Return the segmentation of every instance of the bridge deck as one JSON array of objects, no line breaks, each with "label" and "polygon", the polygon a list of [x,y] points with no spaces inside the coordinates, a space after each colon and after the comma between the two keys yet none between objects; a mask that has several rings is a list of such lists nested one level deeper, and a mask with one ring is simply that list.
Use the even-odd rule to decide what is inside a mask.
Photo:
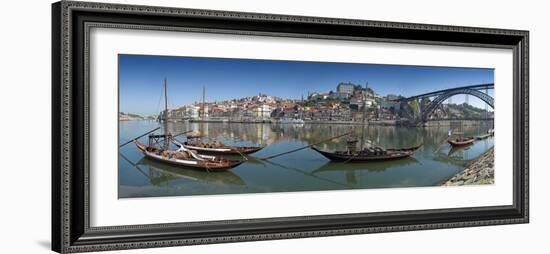
[{"label": "bridge deck", "polygon": [[484,84],[481,84],[466,86],[447,89],[441,90],[436,91],[422,94],[405,98],[401,99],[393,100],[396,101],[401,101],[401,102],[414,100],[420,98],[432,97],[451,92],[458,90],[469,89],[475,90],[494,89],[494,83],[488,83]]}]

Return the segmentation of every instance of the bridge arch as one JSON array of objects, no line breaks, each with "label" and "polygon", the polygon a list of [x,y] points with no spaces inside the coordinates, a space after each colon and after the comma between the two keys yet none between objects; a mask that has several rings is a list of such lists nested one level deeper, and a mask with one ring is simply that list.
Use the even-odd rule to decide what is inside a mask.
[{"label": "bridge arch", "polygon": [[458,89],[447,92],[442,94],[438,96],[431,102],[430,102],[426,108],[422,110],[422,122],[426,122],[429,116],[434,112],[436,108],[440,105],[447,99],[455,95],[462,94],[466,94],[474,96],[480,99],[486,103],[492,108],[494,109],[494,98],[489,95],[478,90],[467,88],[462,89]]}]

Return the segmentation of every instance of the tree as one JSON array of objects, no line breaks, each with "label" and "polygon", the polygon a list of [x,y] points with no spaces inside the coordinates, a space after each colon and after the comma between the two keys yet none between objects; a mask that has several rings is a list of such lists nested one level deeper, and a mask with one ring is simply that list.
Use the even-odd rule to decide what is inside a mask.
[{"label": "tree", "polygon": [[409,102],[408,105],[410,108],[413,114],[413,116],[417,117],[419,116],[421,112],[420,111],[420,106],[417,100],[413,100]]}]

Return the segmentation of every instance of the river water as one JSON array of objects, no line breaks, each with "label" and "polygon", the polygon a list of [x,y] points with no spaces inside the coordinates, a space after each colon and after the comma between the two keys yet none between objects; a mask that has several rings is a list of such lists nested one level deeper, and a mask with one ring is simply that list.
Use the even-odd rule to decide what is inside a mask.
[{"label": "river water", "polygon": [[[478,140],[471,146],[461,149],[453,149],[445,142],[450,127],[434,127],[416,128],[392,126],[368,126],[362,131],[361,126],[326,124],[312,124],[298,125],[284,124],[200,123],[178,122],[169,124],[170,133],[180,133],[185,131],[194,130],[208,137],[228,144],[245,145],[261,145],[266,147],[251,156],[249,160],[237,167],[225,172],[209,172],[175,167],[147,159],[132,143],[119,149],[118,166],[119,198],[199,195],[305,191],[434,186],[462,170],[467,162],[475,158],[493,146],[493,138]],[[266,161],[255,159],[280,153],[305,146],[352,130],[358,136],[364,135],[371,142],[387,148],[408,147],[424,144],[411,158],[391,161],[360,163],[343,163],[331,162],[310,148]],[[119,144],[159,126],[157,121],[120,121],[119,126]],[[490,128],[488,124],[481,123],[474,126],[462,127],[465,136],[483,135]],[[342,137],[319,145],[325,150],[344,149],[346,138]],[[147,144],[147,138],[143,137],[140,141]],[[185,140],[185,136],[179,136],[180,140]]]}]

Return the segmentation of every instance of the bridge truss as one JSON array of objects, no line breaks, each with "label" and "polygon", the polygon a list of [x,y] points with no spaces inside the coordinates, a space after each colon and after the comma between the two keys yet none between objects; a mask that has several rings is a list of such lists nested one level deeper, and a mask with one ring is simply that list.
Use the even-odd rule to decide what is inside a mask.
[{"label": "bridge truss", "polygon": [[494,83],[489,83],[487,84],[483,84],[460,87],[436,91],[432,92],[409,97],[397,100],[395,101],[399,101],[403,104],[415,100],[427,99],[435,97],[434,99],[430,101],[426,106],[420,107],[421,113],[420,117],[415,120],[417,124],[424,123],[428,120],[430,116],[437,108],[441,106],[444,101],[450,98],[455,95],[462,94],[475,96],[483,101],[492,108],[494,109],[494,98],[487,93],[488,89],[494,89]]}]

